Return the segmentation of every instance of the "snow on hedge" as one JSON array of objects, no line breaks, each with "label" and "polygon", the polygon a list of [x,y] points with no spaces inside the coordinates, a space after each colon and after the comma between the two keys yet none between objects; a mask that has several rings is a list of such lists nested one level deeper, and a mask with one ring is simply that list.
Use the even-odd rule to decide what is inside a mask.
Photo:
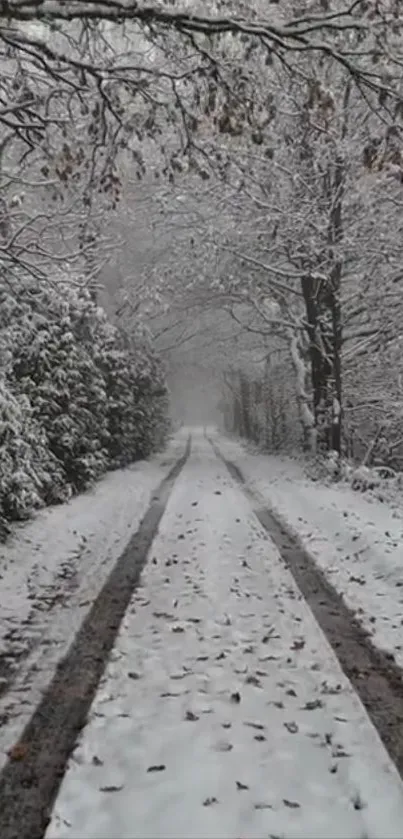
[{"label": "snow on hedge", "polygon": [[85,288],[65,282],[39,283],[36,279],[14,276],[0,278],[0,516],[3,522],[28,518],[36,508],[64,500],[87,487],[109,468],[129,463],[148,454],[162,443],[167,429],[167,393],[161,364],[143,333],[127,335],[108,322],[106,315]]}]

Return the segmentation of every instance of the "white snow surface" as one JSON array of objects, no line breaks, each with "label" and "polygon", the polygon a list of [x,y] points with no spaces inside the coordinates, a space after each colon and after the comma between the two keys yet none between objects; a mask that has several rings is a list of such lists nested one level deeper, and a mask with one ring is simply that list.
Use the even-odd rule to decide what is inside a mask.
[{"label": "white snow surface", "polygon": [[370,495],[360,493],[343,483],[328,486],[308,479],[302,462],[275,456],[251,453],[236,440],[227,438],[211,431],[211,435],[225,457],[239,467],[249,486],[260,498],[262,504],[272,509],[298,536],[332,584],[342,595],[347,606],[355,612],[358,619],[370,634],[375,645],[393,654],[396,663],[403,668],[403,512],[401,499],[384,503]]},{"label": "white snow surface", "polygon": [[9,721],[0,725],[0,767],[4,764],[10,747],[20,735],[26,722],[52,677],[57,663],[66,653],[76,632],[115,563],[136,530],[149,505],[152,494],[186,446],[186,432],[182,431],[171,440],[164,453],[146,461],[140,461],[127,468],[111,472],[90,490],[67,503],[41,511],[34,520],[15,528],[13,535],[0,549],[0,656],[29,652],[28,656],[14,662],[18,674],[12,687],[0,700],[0,719]]},{"label": "white snow surface", "polygon": [[362,706],[277,551],[253,513],[250,503],[201,435],[193,435],[192,455],[176,482],[143,573],[141,586],[134,594],[81,738],[70,760],[45,839],[111,839],[260,839],[268,837],[327,839],[402,838],[403,786]]}]

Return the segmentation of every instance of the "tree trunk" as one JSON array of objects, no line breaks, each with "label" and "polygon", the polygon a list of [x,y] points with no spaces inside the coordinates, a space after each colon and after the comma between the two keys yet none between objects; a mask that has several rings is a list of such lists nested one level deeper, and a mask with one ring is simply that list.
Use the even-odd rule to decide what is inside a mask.
[{"label": "tree trunk", "polygon": [[234,399],[233,422],[233,432],[237,434],[242,434],[242,419],[241,404],[238,396],[234,394]]},{"label": "tree trunk", "polygon": [[[300,263],[304,274],[301,284],[306,313],[306,332],[308,336],[311,369],[313,412],[317,431],[317,448],[323,451],[335,450],[340,455],[342,435],[342,369],[341,365],[342,331],[341,295],[342,263],[340,255],[340,248],[343,238],[343,220],[342,215],[345,185],[345,165],[343,155],[339,153],[325,122],[324,141],[323,149],[326,155],[322,163],[318,160],[315,166],[312,139],[311,109],[316,105],[311,96],[300,117],[300,162],[305,181],[309,186],[319,211],[324,214],[325,234],[323,242],[319,239],[317,254],[308,248]],[[348,109],[351,85],[348,81],[344,90],[341,140],[347,133]],[[302,200],[306,198],[304,187],[299,187],[302,191]]]},{"label": "tree trunk", "polygon": [[314,414],[317,433],[317,442],[318,450],[326,451],[333,450],[341,454],[342,424],[342,380],[341,357],[342,341],[341,288],[342,266],[340,256],[337,249],[343,237],[342,218],[342,206],[344,183],[344,162],[339,156],[334,163],[329,164],[324,177],[324,188],[329,216],[327,238],[326,259],[322,259],[328,272],[328,277],[316,277],[309,273],[301,280],[302,291],[305,303],[310,356]]},{"label": "tree trunk", "polygon": [[240,393],[241,415],[241,435],[247,439],[251,439],[251,429],[250,406],[250,387],[247,379],[242,373],[240,376]]},{"label": "tree trunk", "polygon": [[329,381],[331,371],[331,366],[326,349],[323,318],[320,309],[320,281],[307,274],[301,281],[301,285],[305,304],[307,320],[307,331],[309,342],[309,353],[311,365],[311,375],[314,417],[316,432],[316,446],[319,451],[328,451],[330,439],[329,434],[328,399]]},{"label": "tree trunk", "polygon": [[307,392],[307,382],[308,370],[302,353],[301,342],[301,337],[298,333],[298,329],[296,326],[295,330],[290,330],[290,348],[291,358],[295,373],[296,381],[296,389],[299,415],[302,431],[302,443],[303,451],[314,453],[316,450],[316,438],[315,417],[311,409],[310,402],[310,398]]},{"label": "tree trunk", "polygon": [[333,362],[333,404],[331,448],[339,454],[341,453],[342,426],[342,369],[341,365],[342,335],[341,290],[342,267],[340,255],[334,252],[334,248],[340,244],[343,236],[342,209],[342,202],[344,191],[344,160],[339,156],[335,163],[333,184],[331,189],[332,197],[329,231],[330,256],[332,260],[332,267],[330,279],[329,300],[332,316]]}]

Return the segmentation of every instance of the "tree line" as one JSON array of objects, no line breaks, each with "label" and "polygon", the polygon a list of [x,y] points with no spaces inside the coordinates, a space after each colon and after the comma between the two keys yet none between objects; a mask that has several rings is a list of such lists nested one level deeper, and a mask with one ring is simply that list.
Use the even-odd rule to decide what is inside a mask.
[{"label": "tree line", "polygon": [[145,333],[128,334],[110,322],[89,291],[78,282],[77,289],[60,279],[52,285],[35,282],[32,277],[14,275],[11,284],[4,275],[0,280],[0,340],[2,363],[0,386],[0,516],[3,522],[27,518],[39,507],[68,499],[72,495],[85,489],[109,469],[124,466],[134,460],[145,457],[163,443],[168,427],[168,397],[162,364],[155,355]]}]

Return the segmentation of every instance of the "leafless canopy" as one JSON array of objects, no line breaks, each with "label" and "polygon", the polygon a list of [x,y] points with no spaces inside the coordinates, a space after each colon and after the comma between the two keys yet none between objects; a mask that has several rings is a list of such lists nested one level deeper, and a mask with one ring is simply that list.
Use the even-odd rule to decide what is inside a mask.
[{"label": "leafless canopy", "polygon": [[[217,36],[229,33],[257,41],[269,52],[284,59],[288,54],[320,53],[340,64],[355,77],[370,87],[379,84],[381,75],[376,65],[382,55],[388,60],[388,80],[401,75],[402,57],[393,42],[402,21],[401,3],[397,0],[324,0],[312,4],[307,0],[297,3],[275,0],[264,4],[244,3],[240,0],[219,0],[215,3],[201,3],[202,13],[198,3],[169,0],[151,3],[134,0],[1,0],[0,13],[5,27],[15,22],[42,22],[50,26],[72,21],[91,22],[108,21],[115,24],[132,23],[150,31],[155,27],[160,33],[174,31],[188,38],[196,35]],[[42,50],[45,59],[58,56],[48,47]]]}]

